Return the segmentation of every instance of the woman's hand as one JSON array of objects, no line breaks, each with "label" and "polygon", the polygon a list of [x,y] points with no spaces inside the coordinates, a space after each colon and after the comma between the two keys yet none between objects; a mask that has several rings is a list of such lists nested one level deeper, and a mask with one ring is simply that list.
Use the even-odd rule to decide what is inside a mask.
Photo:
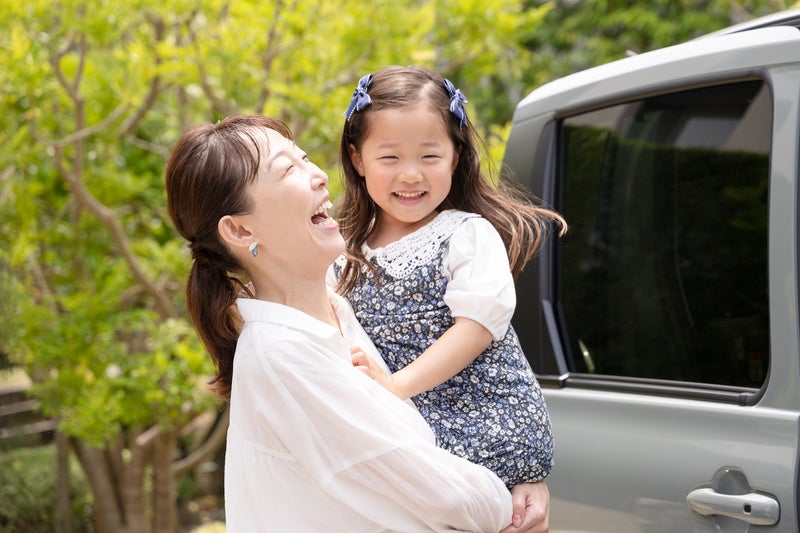
[{"label": "woman's hand", "polygon": [[549,490],[544,481],[533,483],[528,483],[517,485],[511,489],[513,510],[512,524],[504,529],[499,533],[549,533]]}]

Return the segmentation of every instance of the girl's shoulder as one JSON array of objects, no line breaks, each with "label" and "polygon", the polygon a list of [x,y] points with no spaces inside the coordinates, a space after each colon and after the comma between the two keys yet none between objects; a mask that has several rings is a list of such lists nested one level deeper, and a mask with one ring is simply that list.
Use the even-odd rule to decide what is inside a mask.
[{"label": "girl's shoulder", "polygon": [[468,221],[473,221],[484,220],[480,214],[453,209],[443,211],[427,225],[419,230],[424,230],[427,228],[428,232],[442,236],[443,240],[449,238]]},{"label": "girl's shoulder", "polygon": [[436,248],[448,240],[468,219],[481,219],[480,215],[453,209],[441,211],[433,220],[425,225],[406,235],[400,239],[384,247],[376,249],[365,248],[365,251],[375,253],[403,254],[413,250],[430,247]]}]

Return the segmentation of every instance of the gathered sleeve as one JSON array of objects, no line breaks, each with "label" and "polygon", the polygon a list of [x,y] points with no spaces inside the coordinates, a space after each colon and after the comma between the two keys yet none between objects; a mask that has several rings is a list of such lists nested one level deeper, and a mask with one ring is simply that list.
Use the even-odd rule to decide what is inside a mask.
[{"label": "gathered sleeve", "polygon": [[310,483],[390,531],[499,531],[511,522],[511,498],[502,481],[489,470],[457,457],[435,446],[431,430],[417,411],[348,364],[349,348],[341,338],[311,339],[306,335],[270,334],[268,326],[248,324],[242,334],[236,361],[240,365],[235,371],[234,390],[249,402],[247,422],[237,425],[237,431],[253,431],[244,436],[292,459]]},{"label": "gathered sleeve", "polygon": [[499,234],[488,220],[476,217],[466,220],[451,237],[445,261],[448,271],[448,283],[444,299],[453,316],[468,318],[481,324],[491,333],[494,340],[499,341],[505,336],[516,306],[516,297],[513,276],[510,270],[507,252]]}]

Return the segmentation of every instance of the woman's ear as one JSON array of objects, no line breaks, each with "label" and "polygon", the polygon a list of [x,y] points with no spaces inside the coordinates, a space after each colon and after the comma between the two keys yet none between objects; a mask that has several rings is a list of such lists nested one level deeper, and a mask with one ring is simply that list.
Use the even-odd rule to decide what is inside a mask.
[{"label": "woman's ear", "polygon": [[254,242],[254,236],[252,233],[239,217],[228,215],[221,217],[218,223],[218,231],[223,241],[233,248],[243,248],[247,249],[250,244]]},{"label": "woman's ear", "polygon": [[349,144],[349,154],[350,160],[353,166],[362,178],[365,174],[363,164],[360,154],[356,148],[353,144]]}]

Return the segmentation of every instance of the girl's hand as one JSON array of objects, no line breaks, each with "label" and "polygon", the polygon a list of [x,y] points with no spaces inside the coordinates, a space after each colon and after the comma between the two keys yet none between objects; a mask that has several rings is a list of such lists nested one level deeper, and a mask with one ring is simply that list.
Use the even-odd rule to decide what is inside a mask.
[{"label": "girl's hand", "polygon": [[390,391],[392,390],[390,386],[392,381],[391,376],[387,374],[381,366],[377,364],[375,360],[363,351],[356,345],[351,348],[351,358],[353,366],[385,388]]},{"label": "girl's hand", "polygon": [[504,529],[499,533],[549,533],[549,490],[544,481],[534,483],[527,483],[515,486],[511,491],[512,497],[513,515],[512,524]]}]

